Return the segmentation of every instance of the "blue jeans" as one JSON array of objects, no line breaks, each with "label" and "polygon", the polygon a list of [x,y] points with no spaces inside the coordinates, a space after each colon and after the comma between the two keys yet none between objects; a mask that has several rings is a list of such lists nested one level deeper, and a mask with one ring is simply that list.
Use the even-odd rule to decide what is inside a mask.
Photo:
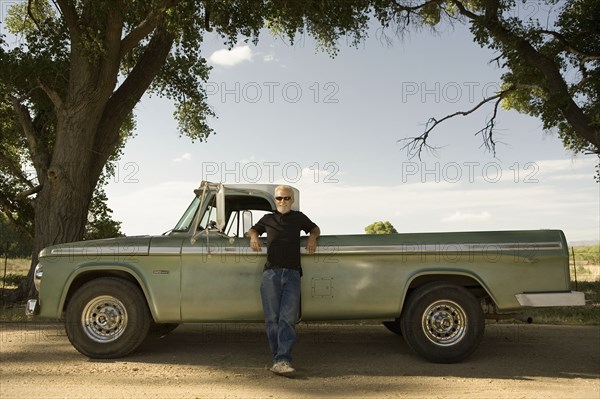
[{"label": "blue jeans", "polygon": [[295,325],[298,317],[300,301],[300,274],[297,270],[285,269],[268,269],[263,272],[261,287],[261,295],[265,320],[266,331],[274,363],[282,361],[286,361],[291,362],[291,353],[292,347],[296,340]]}]

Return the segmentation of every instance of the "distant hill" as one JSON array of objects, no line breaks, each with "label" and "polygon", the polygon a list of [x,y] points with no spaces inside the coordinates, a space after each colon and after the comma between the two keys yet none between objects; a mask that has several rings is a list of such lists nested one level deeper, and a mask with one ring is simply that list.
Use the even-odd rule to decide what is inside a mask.
[{"label": "distant hill", "polygon": [[570,241],[568,242],[569,246],[579,247],[582,246],[588,246],[599,245],[600,247],[600,241],[596,240],[584,240],[582,241]]}]

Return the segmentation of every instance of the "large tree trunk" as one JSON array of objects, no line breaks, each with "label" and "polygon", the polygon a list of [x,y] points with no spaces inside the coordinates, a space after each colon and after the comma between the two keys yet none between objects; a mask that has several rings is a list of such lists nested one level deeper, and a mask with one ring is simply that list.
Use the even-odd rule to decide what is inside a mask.
[{"label": "large tree trunk", "polygon": [[15,293],[15,300],[23,300],[37,296],[33,282],[33,275],[34,269],[37,264],[39,251],[48,246],[56,244],[81,240],[83,236],[90,203],[99,175],[91,176],[89,172],[92,159],[86,158],[85,151],[74,151],[68,159],[61,162],[55,161],[49,171],[42,188],[35,200],[35,217],[33,249],[31,266],[27,278]]},{"label": "large tree trunk", "polygon": [[[162,27],[156,30],[140,60],[117,90],[113,92],[116,82],[119,60],[115,59],[114,75],[109,73],[110,78],[96,80],[105,64],[97,65],[89,64],[85,58],[72,57],[70,89],[64,104],[55,92],[45,89],[55,104],[57,113],[57,134],[49,165],[35,165],[42,188],[35,200],[35,217],[34,244],[31,267],[27,279],[17,290],[14,300],[23,300],[37,295],[32,279],[39,251],[50,245],[81,240],[83,236],[93,192],[106,163],[118,144],[121,126],[164,64],[175,39]],[[116,41],[118,50],[121,30],[117,30]]]}]

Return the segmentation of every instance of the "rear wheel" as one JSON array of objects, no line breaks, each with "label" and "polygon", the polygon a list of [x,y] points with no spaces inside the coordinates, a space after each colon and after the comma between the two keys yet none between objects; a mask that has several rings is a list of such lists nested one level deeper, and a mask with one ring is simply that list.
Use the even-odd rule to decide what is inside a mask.
[{"label": "rear wheel", "polygon": [[73,346],[81,353],[92,358],[115,358],[124,356],[130,353],[140,345],[148,333],[151,321],[151,316],[144,295],[136,285],[126,280],[114,278],[100,278],[91,281],[81,286],[70,299],[66,307],[65,323],[67,335]]},{"label": "rear wheel", "polygon": [[476,298],[469,291],[462,287],[443,283],[432,283],[418,289],[410,295],[406,302],[400,323],[402,334],[410,347],[420,355],[430,361],[440,363],[449,363],[458,362],[470,356],[477,348],[482,340],[485,327],[483,312]]}]

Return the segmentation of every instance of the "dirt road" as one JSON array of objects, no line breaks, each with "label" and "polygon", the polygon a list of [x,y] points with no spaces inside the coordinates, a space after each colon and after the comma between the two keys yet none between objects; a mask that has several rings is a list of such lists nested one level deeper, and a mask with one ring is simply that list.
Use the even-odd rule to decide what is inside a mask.
[{"label": "dirt road", "polygon": [[107,361],[91,360],[79,354],[69,343],[60,325],[18,324],[0,324],[0,398],[294,398],[301,397],[338,398],[357,397],[394,398],[398,397],[465,398],[600,398],[600,327],[578,327],[519,325],[489,325],[483,342],[476,354],[463,363],[450,365],[431,364],[414,355],[401,339],[380,326],[341,326],[301,325],[293,363],[298,370],[295,378],[280,377],[268,372],[269,358],[266,341],[261,325],[182,325],[167,337],[148,342],[138,352],[124,359]]}]

